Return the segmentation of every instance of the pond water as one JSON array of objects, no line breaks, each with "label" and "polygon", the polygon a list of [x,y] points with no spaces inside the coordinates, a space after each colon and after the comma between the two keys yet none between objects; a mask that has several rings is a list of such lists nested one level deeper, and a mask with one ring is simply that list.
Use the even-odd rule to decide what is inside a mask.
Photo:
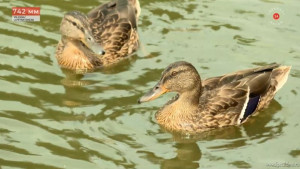
[{"label": "pond water", "polygon": [[[63,0],[59,1],[41,0],[32,0],[20,1],[2,0],[0,15],[0,162],[0,169],[17,168],[32,168],[55,169],[60,168],[77,169],[88,168],[92,169],[133,168],[153,169],[158,168],[168,169],[199,168],[253,168],[300,167],[299,117],[300,69],[300,3],[296,0],[285,1],[277,0],[254,0],[250,2],[235,0],[183,0],[141,0],[142,13],[139,22],[139,31],[142,47],[136,54],[114,66],[81,75],[60,69],[55,58],[55,47],[60,38],[59,26],[64,13],[73,10],[87,12],[98,5],[108,1],[100,0]],[[203,79],[242,69],[250,68],[274,62],[293,66],[287,83],[278,93],[268,108],[239,127],[230,127],[212,132],[196,139],[180,138],[161,129],[154,117],[155,112],[175,94],[167,94],[154,101],[139,105],[136,101],[159,80],[162,70],[171,63],[179,60],[184,60],[192,63],[200,73]],[[41,22],[11,22],[11,10],[13,6],[41,7]],[[278,20],[273,20],[273,13],[279,12],[280,16]]]}]

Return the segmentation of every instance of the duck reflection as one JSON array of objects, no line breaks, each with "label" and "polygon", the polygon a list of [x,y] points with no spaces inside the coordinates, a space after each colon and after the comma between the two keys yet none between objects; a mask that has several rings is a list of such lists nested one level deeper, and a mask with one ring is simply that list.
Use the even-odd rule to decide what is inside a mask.
[{"label": "duck reflection", "polygon": [[195,143],[178,143],[174,146],[177,148],[177,155],[175,158],[169,159],[166,160],[162,162],[161,167],[163,169],[180,169],[185,168],[194,169],[199,168],[199,162],[201,158],[202,154],[197,144]]},{"label": "duck reflection", "polygon": [[97,104],[92,98],[91,100],[91,95],[96,93],[100,93],[108,88],[114,88],[112,87],[103,87],[99,86],[92,88],[88,88],[86,87],[97,83],[101,83],[102,79],[85,80],[84,77],[99,72],[99,73],[112,75],[115,74],[129,70],[132,64],[136,60],[137,56],[138,55],[134,55],[127,59],[110,66],[100,69],[90,72],[92,71],[82,70],[70,70],[62,68],[61,69],[64,74],[65,74],[65,78],[60,81],[63,85],[65,89],[65,94],[63,98],[63,105],[70,107],[75,107],[84,105]]},{"label": "duck reflection", "polygon": [[248,122],[243,125],[243,128],[248,137],[252,140],[257,139],[261,140],[258,142],[261,143],[271,139],[278,136],[282,134],[283,130],[283,128],[288,125],[287,124],[283,119],[275,118],[272,116],[276,113],[281,111],[279,110],[282,110],[282,105],[281,107],[280,103],[275,100],[273,100],[267,109],[264,110],[258,113],[255,118],[250,118]]},{"label": "duck reflection", "polygon": [[65,94],[62,99],[62,104],[65,106],[71,107],[75,107],[86,104],[85,101],[90,100],[90,95],[91,97],[92,92],[88,91],[84,86],[87,86],[93,84],[93,81],[87,80],[83,80],[85,73],[88,73],[86,72],[76,72],[71,70],[63,69],[62,70],[66,77],[61,81],[65,89]]}]

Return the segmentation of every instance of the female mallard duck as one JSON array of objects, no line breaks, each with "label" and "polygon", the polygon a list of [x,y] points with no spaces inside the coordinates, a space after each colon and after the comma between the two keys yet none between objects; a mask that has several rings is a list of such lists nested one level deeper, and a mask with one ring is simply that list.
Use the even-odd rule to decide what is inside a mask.
[{"label": "female mallard duck", "polygon": [[177,96],[172,99],[156,113],[156,118],[159,124],[163,126],[167,130],[185,133],[197,133],[208,130],[231,125],[237,125],[245,122],[250,115],[266,107],[273,98],[276,92],[284,85],[287,80],[291,66],[282,66],[275,64],[257,68],[239,71],[221,76],[207,79],[201,82],[200,76],[195,68],[189,63],[181,61],[169,65],[163,72],[160,81],[146,94],[140,98],[139,103],[153,100],[167,92],[178,92]]},{"label": "female mallard duck", "polygon": [[139,43],[137,29],[137,21],[141,11],[139,3],[139,0],[115,0],[115,1],[104,4],[90,11],[86,17],[86,15],[76,11],[70,12],[65,15],[61,23],[60,30],[62,36],[60,41],[57,46],[56,55],[59,64],[63,67],[69,69],[92,69],[114,63],[124,58],[137,50]]}]

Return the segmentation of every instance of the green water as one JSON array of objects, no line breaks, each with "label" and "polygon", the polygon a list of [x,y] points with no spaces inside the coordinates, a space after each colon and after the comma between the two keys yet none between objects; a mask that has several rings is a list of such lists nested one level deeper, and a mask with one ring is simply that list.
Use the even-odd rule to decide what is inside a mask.
[{"label": "green water", "polygon": [[[141,0],[142,13],[139,22],[139,31],[142,47],[133,57],[112,67],[81,75],[76,75],[60,69],[55,58],[55,47],[60,38],[59,29],[60,22],[64,13],[71,10],[86,12],[106,1],[82,0],[30,0],[24,1],[1,0],[0,5],[0,139],[0,169],[24,168],[37,169],[55,169],[59,168],[78,169],[107,169],[122,168],[163,169],[226,168],[279,168],[271,165],[291,165],[295,168],[300,168],[299,116],[300,68],[300,5],[298,0],[255,0],[251,1],[229,0],[183,0]],[[225,73],[275,62],[293,66],[287,83],[279,92],[268,108],[239,127],[231,127],[215,131],[196,140],[187,138],[181,139],[161,129],[154,118],[155,112],[175,94],[169,94],[149,103],[138,105],[137,100],[159,80],[161,72],[168,64],[179,60],[184,60],[192,63],[204,78],[220,75]],[[11,22],[11,8],[15,6],[30,6],[41,7],[41,21],[32,23]],[[279,21],[274,22],[272,17],[274,9],[282,11]]]}]

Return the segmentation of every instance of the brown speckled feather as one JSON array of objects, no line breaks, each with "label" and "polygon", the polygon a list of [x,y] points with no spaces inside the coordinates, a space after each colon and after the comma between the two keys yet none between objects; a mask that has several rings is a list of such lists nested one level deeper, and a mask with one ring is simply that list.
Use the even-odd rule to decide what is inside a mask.
[{"label": "brown speckled feather", "polygon": [[226,112],[225,118],[231,118],[230,124],[239,124],[245,122],[239,119],[240,114],[244,113],[246,106],[249,97],[260,96],[260,101],[256,110],[257,111],[262,109],[266,107],[273,98],[276,92],[275,91],[278,83],[277,80],[283,80],[279,79],[279,75],[287,75],[286,72],[281,71],[280,65],[276,64],[270,65],[258,68],[244,70],[218,77],[208,79],[203,81],[203,91],[199,101],[200,101],[200,109],[206,110],[201,113],[209,113],[216,114],[216,118],[225,114],[221,114]]},{"label": "brown speckled feather", "polygon": [[[199,109],[202,111],[198,113],[202,117],[199,123],[207,125],[206,123],[213,123],[208,125],[211,128],[215,128],[229,125],[233,125],[237,123],[238,118],[243,110],[246,103],[249,97],[249,87],[243,84],[239,81],[235,81],[237,82],[227,83],[214,89],[208,90],[204,90],[199,100]],[[205,117],[210,117],[214,120],[209,120]]]},{"label": "brown speckled feather", "polygon": [[119,0],[102,5],[88,13],[89,19],[91,25],[92,31],[95,36],[96,41],[102,45],[106,53],[103,57],[104,62],[107,64],[123,58],[129,55],[138,49],[138,38],[136,21],[137,21],[135,14],[134,9],[126,0]]},{"label": "brown speckled feather", "polygon": [[203,87],[209,89],[211,89],[224,84],[239,80],[246,77],[250,75],[256,75],[267,70],[271,70],[279,66],[278,64],[274,64],[266,66],[257,68],[244,70],[232,73],[217,77],[209,78],[203,81],[202,82]]}]

